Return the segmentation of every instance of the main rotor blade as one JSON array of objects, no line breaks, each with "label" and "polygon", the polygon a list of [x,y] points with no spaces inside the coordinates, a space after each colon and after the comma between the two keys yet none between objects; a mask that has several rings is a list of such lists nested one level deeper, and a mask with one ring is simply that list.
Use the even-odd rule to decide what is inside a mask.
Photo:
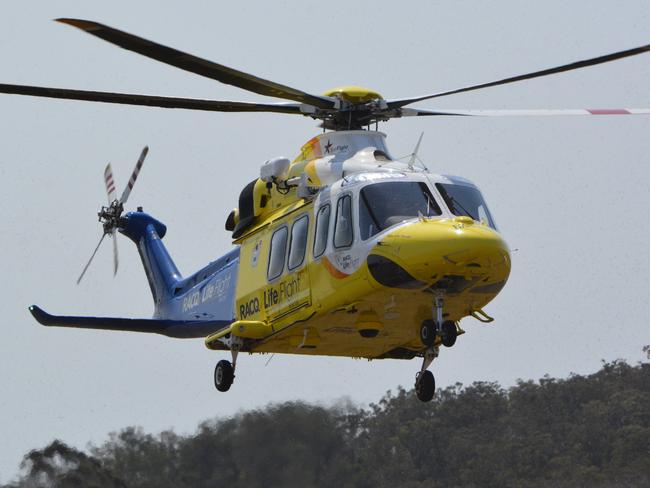
[{"label": "main rotor blade", "polygon": [[115,200],[116,196],[116,190],[111,165],[112,164],[108,163],[105,169],[104,176],[108,199],[108,203],[109,205]]},{"label": "main rotor blade", "polygon": [[148,146],[145,146],[142,151],[129,180],[121,196],[120,200],[120,204],[124,205],[128,198],[140,172],[149,149]]},{"label": "main rotor blade", "polygon": [[388,101],[387,103],[390,108],[402,107],[409,104],[419,101],[441,97],[453,94],[461,93],[515,82],[530,79],[541,77],[562,72],[573,70],[604,63],[644,53],[650,51],[650,44],[614,53],[579,61],[556,67],[494,81],[443,92],[418,97],[401,99]]},{"label": "main rotor blade", "polygon": [[64,99],[91,101],[96,102],[183,109],[209,111],[232,112],[271,112],[293,114],[302,114],[299,103],[264,104],[244,102],[195,99],[172,97],[104,92],[43,87],[7,84],[0,84],[0,93]]},{"label": "main rotor blade", "polygon": [[492,117],[529,116],[572,116],[595,115],[629,115],[650,114],[650,108],[627,108],[605,109],[508,109],[486,110],[458,110],[454,109],[439,111],[441,110],[431,110],[412,108],[404,108],[400,111],[402,116],[469,116]]},{"label": "main rotor blade", "polygon": [[325,109],[334,107],[335,103],[331,98],[309,94],[300,90],[254,76],[168,47],[99,23],[80,19],[61,18],[56,20],[76,27],[104,40],[124,48],[173,66],[231,85],[262,95],[281,98],[296,101]]},{"label": "main rotor blade", "polygon": [[92,254],[89,260],[83,269],[83,270],[76,283],[78,285],[84,276],[91,263],[95,256],[103,240],[107,233],[103,233],[101,238],[95,249]]}]

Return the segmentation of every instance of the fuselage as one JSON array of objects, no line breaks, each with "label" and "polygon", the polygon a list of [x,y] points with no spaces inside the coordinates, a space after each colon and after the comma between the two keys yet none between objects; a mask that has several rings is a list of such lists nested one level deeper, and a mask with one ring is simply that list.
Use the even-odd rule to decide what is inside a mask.
[{"label": "fuselage", "polygon": [[[432,303],[436,294],[445,294],[445,320],[458,321],[485,306],[504,286],[511,268],[508,247],[494,227],[465,215],[454,215],[435,185],[457,186],[478,193],[470,183],[421,172],[395,174],[367,173],[338,182],[311,202],[295,206],[242,241],[235,311],[238,320],[259,321],[271,324],[274,333],[250,347],[253,352],[290,352],[367,357],[403,357],[422,349],[418,334],[420,323],[432,315]],[[368,218],[366,201],[371,190],[393,202],[406,195],[398,192],[428,192],[432,199],[428,215],[424,198],[418,210],[410,197],[411,208],[396,208],[396,215],[385,215]]]},{"label": "fuselage", "polygon": [[[270,196],[268,213],[257,219],[235,240],[236,250],[183,281],[175,296],[158,304],[158,317],[188,320],[222,316],[230,306],[233,323],[258,325],[261,330],[246,342],[245,351],[335,355],[374,358],[388,357],[411,358],[423,349],[418,333],[421,322],[431,317],[434,297],[445,296],[444,319],[456,322],[480,310],[497,295],[505,284],[510,271],[510,254],[477,187],[467,179],[433,174],[422,168],[391,160],[385,147],[383,134],[364,131],[345,133],[324,134],[307,143],[293,165],[309,175],[311,184],[317,187],[311,198],[295,198],[274,207]],[[208,343],[214,349],[226,349],[217,339]]]}]

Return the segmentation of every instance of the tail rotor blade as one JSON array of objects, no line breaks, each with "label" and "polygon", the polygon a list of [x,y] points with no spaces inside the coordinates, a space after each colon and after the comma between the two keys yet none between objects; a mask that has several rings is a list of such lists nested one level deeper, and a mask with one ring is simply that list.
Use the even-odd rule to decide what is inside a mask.
[{"label": "tail rotor blade", "polygon": [[113,250],[114,272],[114,276],[117,274],[119,261],[118,256],[117,238],[117,234],[114,230],[111,234],[113,242]]},{"label": "tail rotor blade", "polygon": [[106,188],[107,192],[109,205],[116,199],[116,191],[114,179],[112,170],[110,162],[108,163],[105,169],[104,175]]},{"label": "tail rotor blade", "polygon": [[148,146],[145,146],[142,151],[127,185],[124,190],[119,202],[123,205],[125,204],[129,196],[141,169],[145,158],[148,152]]},{"label": "tail rotor blade", "polygon": [[103,240],[106,235],[106,233],[104,233],[92,254],[89,260],[85,266],[82,272],[77,281],[77,285],[80,283],[96,254]]}]

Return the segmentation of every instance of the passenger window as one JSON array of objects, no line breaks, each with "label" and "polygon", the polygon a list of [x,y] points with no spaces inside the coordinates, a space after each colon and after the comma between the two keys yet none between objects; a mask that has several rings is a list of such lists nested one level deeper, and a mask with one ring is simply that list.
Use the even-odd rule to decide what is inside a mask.
[{"label": "passenger window", "polygon": [[286,226],[275,231],[271,239],[268,268],[267,273],[268,280],[271,281],[275,279],[281,275],[284,268],[288,231]]},{"label": "passenger window", "polygon": [[288,269],[291,270],[295,269],[303,263],[306,251],[307,238],[308,234],[309,220],[307,215],[304,215],[296,220],[293,224],[291,231],[291,238],[289,248]]},{"label": "passenger window", "polygon": [[326,250],[329,227],[330,215],[330,205],[327,204],[319,209],[316,219],[316,224],[313,251],[313,255],[314,259],[320,257]]},{"label": "passenger window", "polygon": [[346,195],[338,199],[337,206],[337,210],[335,226],[334,241],[334,247],[338,248],[345,247],[352,245],[353,241],[352,215],[351,210],[351,199],[350,195]]}]

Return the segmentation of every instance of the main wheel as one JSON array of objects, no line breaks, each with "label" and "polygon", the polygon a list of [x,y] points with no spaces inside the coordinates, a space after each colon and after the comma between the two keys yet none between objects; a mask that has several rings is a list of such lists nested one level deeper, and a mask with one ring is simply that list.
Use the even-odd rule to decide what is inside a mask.
[{"label": "main wheel", "polygon": [[433,346],[435,342],[436,334],[436,330],[435,323],[432,319],[427,319],[422,322],[420,329],[420,339],[423,344],[428,347]]},{"label": "main wheel", "polygon": [[457,330],[456,325],[453,321],[446,321],[442,323],[441,332],[441,336],[442,344],[446,347],[451,347],[455,344],[458,334]]},{"label": "main wheel", "polygon": [[234,378],[234,370],[232,365],[229,361],[225,360],[220,360],[217,364],[215,368],[214,375],[214,380],[215,386],[218,391],[224,392],[229,390],[233,382]]},{"label": "main wheel", "polygon": [[418,374],[416,381],[415,387],[416,395],[419,400],[423,402],[428,402],[433,398],[435,391],[435,379],[433,375],[430,371],[426,370],[423,372]]}]

